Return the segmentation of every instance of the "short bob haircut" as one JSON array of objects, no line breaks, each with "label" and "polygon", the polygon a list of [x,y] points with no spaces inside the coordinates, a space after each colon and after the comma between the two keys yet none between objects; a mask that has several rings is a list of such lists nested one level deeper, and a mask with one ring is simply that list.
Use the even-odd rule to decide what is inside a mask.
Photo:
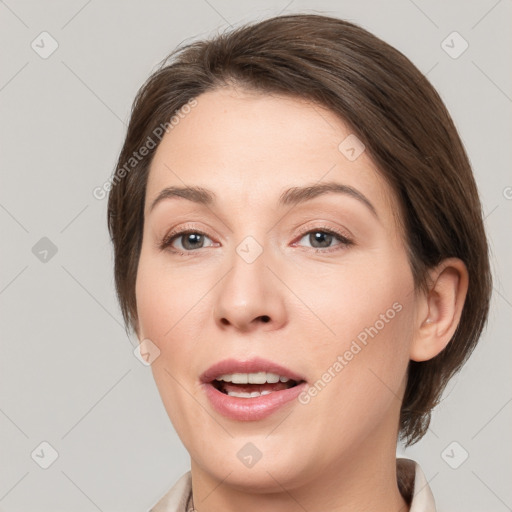
[{"label": "short bob haircut", "polygon": [[[167,126],[179,109],[205,92],[234,85],[249,91],[303,98],[329,109],[340,117],[365,145],[369,155],[394,192],[399,204],[397,216],[408,253],[416,290],[426,290],[430,270],[446,258],[457,257],[465,263],[469,274],[469,286],[460,322],[450,343],[433,359],[422,362],[410,361],[406,388],[400,415],[400,438],[408,446],[420,440],[428,429],[432,408],[438,403],[448,381],[463,365],[474,349],[487,320],[492,285],[487,244],[478,192],[467,155],[451,118],[439,95],[423,74],[400,52],[359,26],[340,19],[314,14],[296,14],[275,17],[242,26],[209,39],[181,46],[171,53],[140,89],[134,101],[125,141],[111,182],[108,203],[108,226],[114,249],[115,285],[125,324],[138,332],[135,287],[143,231],[145,192],[151,161],[158,145],[155,140],[156,127]],[[145,145],[145,158],[132,157]]]}]

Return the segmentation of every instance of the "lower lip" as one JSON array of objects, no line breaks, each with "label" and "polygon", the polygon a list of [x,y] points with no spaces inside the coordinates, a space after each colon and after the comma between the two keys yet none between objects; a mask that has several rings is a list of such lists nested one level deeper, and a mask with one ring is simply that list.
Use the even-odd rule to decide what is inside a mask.
[{"label": "lower lip", "polygon": [[239,421],[254,421],[264,419],[282,407],[296,398],[307,386],[307,382],[303,382],[293,387],[283,390],[271,392],[270,394],[252,398],[243,398],[230,396],[218,390],[210,383],[204,384],[207,397],[215,410],[226,417]]}]

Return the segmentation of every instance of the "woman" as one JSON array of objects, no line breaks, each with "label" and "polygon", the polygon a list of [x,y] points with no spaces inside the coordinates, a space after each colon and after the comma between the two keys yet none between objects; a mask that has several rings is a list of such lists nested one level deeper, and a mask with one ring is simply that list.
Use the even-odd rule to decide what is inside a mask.
[{"label": "woman", "polygon": [[466,153],[447,110],[433,87],[404,55],[361,28],[343,20],[317,15],[292,15],[275,17],[176,50],[139,90],[109,194],[108,221],[115,252],[116,287],[126,324],[135,331],[149,360],[165,408],[191,459],[191,470],[151,509],[155,511],[304,510],[435,511],[434,499],[418,463],[395,457],[398,437],[408,446],[420,440],[428,428],[431,412],[450,378],[458,371],[474,349],[487,318],[491,286],[487,246],[479,198]]}]

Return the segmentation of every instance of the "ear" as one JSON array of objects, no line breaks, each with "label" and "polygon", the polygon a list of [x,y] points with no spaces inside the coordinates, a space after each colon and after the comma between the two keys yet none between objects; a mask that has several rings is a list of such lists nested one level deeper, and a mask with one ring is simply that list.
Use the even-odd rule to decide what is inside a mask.
[{"label": "ear", "polygon": [[427,292],[421,292],[413,340],[410,351],[410,359],[417,361],[428,361],[437,355],[447,346],[454,334],[459,323],[467,293],[469,279],[467,269],[464,263],[459,258],[449,258],[444,260],[436,267],[429,272],[430,278],[429,288]]}]

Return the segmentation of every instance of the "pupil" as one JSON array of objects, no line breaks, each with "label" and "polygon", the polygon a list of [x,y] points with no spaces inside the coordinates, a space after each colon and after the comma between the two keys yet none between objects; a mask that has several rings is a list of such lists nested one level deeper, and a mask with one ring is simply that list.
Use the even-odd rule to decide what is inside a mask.
[{"label": "pupil", "polygon": [[184,246],[186,250],[187,249],[194,248],[196,243],[197,245],[201,240],[201,239],[203,235],[199,234],[191,233],[185,236],[185,242]]},{"label": "pupil", "polygon": [[[313,239],[315,243],[318,242],[322,243],[322,239],[323,239],[324,245],[321,246],[324,247],[329,247],[331,240],[332,242],[333,235],[323,232],[316,232],[309,237],[313,236]],[[315,247],[314,243],[312,243],[312,246]],[[311,238],[310,241],[311,243]]]}]

